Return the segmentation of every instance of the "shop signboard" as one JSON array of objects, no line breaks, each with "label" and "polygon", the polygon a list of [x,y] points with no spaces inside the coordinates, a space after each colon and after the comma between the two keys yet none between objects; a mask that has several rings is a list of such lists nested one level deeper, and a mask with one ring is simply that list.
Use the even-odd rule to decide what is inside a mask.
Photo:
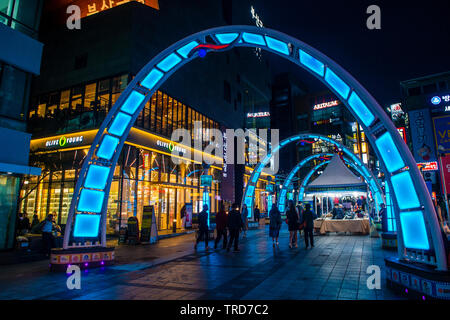
[{"label": "shop signboard", "polygon": [[443,178],[444,182],[443,183],[445,186],[447,194],[450,193],[450,154],[446,154],[448,155],[444,156],[441,158],[442,162],[442,166]]},{"label": "shop signboard", "polygon": [[153,215],[154,207],[153,205],[143,206],[142,224],[141,227],[141,242],[150,242],[151,233],[152,219]]},{"label": "shop signboard", "polygon": [[186,210],[185,223],[185,228],[192,228],[192,222],[193,204],[191,203],[186,203],[185,206]]},{"label": "shop signboard", "polygon": [[127,234],[127,238],[129,243],[131,244],[135,244],[138,242],[139,232],[139,225],[138,221],[136,217],[132,216],[133,217],[129,217],[127,221],[127,229],[128,227]]},{"label": "shop signboard", "polygon": [[420,109],[420,110],[409,111],[410,124],[414,158],[417,163],[437,161],[435,149],[435,145],[433,139],[433,133],[431,119],[430,114],[428,109]]},{"label": "shop signboard", "polygon": [[433,118],[434,130],[435,133],[436,147],[439,153],[450,153],[450,116],[441,116],[443,117],[439,117]]}]

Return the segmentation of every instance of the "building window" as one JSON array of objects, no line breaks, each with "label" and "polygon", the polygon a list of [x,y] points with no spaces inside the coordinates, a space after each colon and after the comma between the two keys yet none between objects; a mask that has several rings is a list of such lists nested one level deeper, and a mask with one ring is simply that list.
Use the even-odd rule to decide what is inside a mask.
[{"label": "building window", "polygon": [[436,83],[431,83],[433,84],[429,84],[424,86],[423,87],[424,94],[428,94],[433,93],[437,91]]},{"label": "building window", "polygon": [[229,82],[225,80],[224,83],[224,100],[228,102],[229,103],[231,103],[231,87]]},{"label": "building window", "polygon": [[411,96],[417,96],[421,94],[421,88],[419,87],[415,87],[411,88],[408,88],[408,95]]},{"label": "building window", "polygon": [[87,67],[87,64],[88,54],[86,53],[75,57],[74,69],[77,70],[82,69]]}]

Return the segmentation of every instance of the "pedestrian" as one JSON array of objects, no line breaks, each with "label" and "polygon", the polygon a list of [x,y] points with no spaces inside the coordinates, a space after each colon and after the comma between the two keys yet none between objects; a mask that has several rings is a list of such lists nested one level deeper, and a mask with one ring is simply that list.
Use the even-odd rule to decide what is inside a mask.
[{"label": "pedestrian", "polygon": [[225,211],[223,201],[219,201],[219,211],[217,215],[216,216],[216,231],[217,233],[214,246],[214,249],[217,249],[217,246],[223,236],[223,249],[227,249],[227,215]]},{"label": "pedestrian", "polygon": [[29,229],[33,230],[35,226],[36,226],[40,223],[37,213],[34,213],[31,224],[31,228]]},{"label": "pedestrian", "polygon": [[311,211],[311,207],[310,204],[306,204],[305,209],[302,215],[302,218],[300,224],[303,225],[305,244],[306,245],[305,249],[308,249],[309,245],[310,243],[312,248],[314,247],[314,237],[313,233],[314,225],[314,220],[318,217]]},{"label": "pedestrian", "polygon": [[259,226],[260,216],[260,211],[257,205],[256,205],[254,211],[255,219],[256,223],[257,221]]},{"label": "pedestrian", "polygon": [[209,231],[208,226],[208,206],[209,205],[205,204],[203,206],[203,210],[199,213],[198,217],[199,227],[198,234],[194,248],[196,251],[198,243],[204,238],[205,244],[205,249],[209,251],[208,240],[208,235]]},{"label": "pedestrian", "polygon": [[387,214],[386,207],[384,203],[381,203],[380,206],[381,207],[379,211],[379,215],[381,219],[382,229],[382,231],[386,232],[388,231],[388,227]]},{"label": "pedestrian", "polygon": [[42,239],[43,245],[43,250],[46,256],[50,256],[51,250],[54,246],[54,238],[53,233],[54,229],[53,216],[54,215],[50,214],[47,217],[41,224]]},{"label": "pedestrian", "polygon": [[232,206],[232,209],[228,215],[227,224],[230,236],[229,239],[227,248],[227,252],[229,252],[231,247],[234,242],[234,252],[238,252],[240,251],[238,247],[239,239],[239,233],[242,228],[243,230],[244,223],[243,223],[241,215],[238,209],[238,206],[235,202]]},{"label": "pedestrian", "polygon": [[278,240],[279,235],[279,231],[281,227],[282,222],[280,213],[277,206],[275,204],[270,211],[269,216],[270,221],[269,228],[269,236],[272,237],[273,244],[273,248],[274,247],[279,245]]},{"label": "pedestrian", "polygon": [[25,234],[29,232],[31,226],[30,223],[29,219],[26,212],[25,211],[22,215],[21,232],[21,234]]},{"label": "pedestrian", "polygon": [[244,238],[246,237],[246,233],[248,228],[248,209],[246,204],[244,204],[243,207],[241,215],[242,220],[243,224],[242,228],[243,232],[243,236]]},{"label": "pedestrian", "polygon": [[297,242],[297,231],[299,228],[299,218],[298,213],[292,200],[289,200],[288,204],[288,208],[286,214],[288,226],[288,229],[290,233],[289,242],[289,248],[295,247],[296,248],[298,247]]}]

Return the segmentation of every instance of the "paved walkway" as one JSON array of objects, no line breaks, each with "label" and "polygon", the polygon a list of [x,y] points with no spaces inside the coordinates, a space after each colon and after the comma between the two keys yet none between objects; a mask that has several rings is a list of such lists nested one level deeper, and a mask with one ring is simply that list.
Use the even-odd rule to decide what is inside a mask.
[{"label": "paved walkway", "polygon": [[[375,300],[400,298],[386,288],[384,272],[384,256],[394,253],[381,250],[381,240],[363,236],[352,236],[338,235],[316,236],[316,248],[305,250],[303,240],[298,249],[288,249],[288,232],[283,228],[280,238],[280,247],[274,249],[268,237],[268,226],[264,229],[250,230],[246,239],[241,242],[241,252],[237,253],[216,250],[204,251],[202,243],[196,253],[193,249],[193,234],[162,240],[157,245],[138,246],[134,247],[122,246],[117,248],[117,264],[109,267],[82,271],[81,290],[68,290],[66,286],[66,274],[48,272],[48,262],[37,262],[1,267],[0,280],[0,299],[228,299],[366,299]],[[369,265],[381,266],[381,290],[369,290],[366,285],[366,270]]]}]

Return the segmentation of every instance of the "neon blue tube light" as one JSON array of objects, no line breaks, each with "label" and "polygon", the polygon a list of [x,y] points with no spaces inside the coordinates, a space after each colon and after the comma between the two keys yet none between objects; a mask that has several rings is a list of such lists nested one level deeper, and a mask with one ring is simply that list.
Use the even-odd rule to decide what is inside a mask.
[{"label": "neon blue tube light", "polygon": [[221,34],[217,34],[215,35],[218,41],[222,44],[228,44],[232,42],[237,38],[239,34],[237,33],[225,33]]},{"label": "neon blue tube light", "polygon": [[348,96],[350,91],[350,87],[337,75],[329,68],[326,69],[325,77],[325,81],[344,99],[347,99]]},{"label": "neon blue tube light", "polygon": [[160,71],[156,69],[152,69],[149,73],[143,80],[141,83],[141,85],[149,89],[150,90],[154,87],[163,76],[163,73]]},{"label": "neon blue tube light", "polygon": [[402,227],[402,232],[404,244],[406,248],[416,249],[423,250],[429,250],[430,248],[424,220],[422,211],[415,211],[411,212],[400,212],[400,220]]},{"label": "neon blue tube light", "polygon": [[167,72],[173,68],[176,65],[181,62],[182,59],[175,53],[173,53],[169,55],[160,62],[157,65],[157,67],[165,72]]},{"label": "neon blue tube light", "polygon": [[348,101],[350,105],[350,106],[356,114],[366,126],[369,126],[374,122],[375,118],[361,99],[355,92],[352,92],[352,93]]},{"label": "neon blue tube light", "polygon": [[322,77],[323,77],[325,68],[323,63],[318,60],[302,50],[299,50],[299,59],[301,63],[309,69]]},{"label": "neon blue tube light", "polygon": [[83,189],[80,194],[80,196],[78,206],[78,211],[81,212],[87,212],[100,213],[102,208],[102,205],[104,197],[104,192],[102,191],[93,190],[87,189]]},{"label": "neon blue tube light", "polygon": [[189,43],[177,50],[177,53],[181,55],[183,58],[187,58],[189,53],[193,50],[192,49],[196,47],[196,46],[200,44],[196,41],[193,41]]},{"label": "neon blue tube light", "polygon": [[114,119],[109,129],[108,130],[109,133],[119,137],[122,136],[125,130],[129,124],[132,118],[132,117],[124,113],[121,112],[120,111]]},{"label": "neon blue tube light", "polygon": [[420,203],[412,180],[409,171],[405,171],[391,177],[391,181],[394,189],[394,193],[399,207],[401,210],[408,209],[416,208],[420,207]]},{"label": "neon blue tube light", "polygon": [[84,237],[82,238],[97,237],[98,235],[101,215],[79,214],[76,217],[74,227],[74,237]]},{"label": "neon blue tube light", "polygon": [[269,48],[285,55],[289,55],[289,48],[287,44],[287,43],[284,42],[270,37],[269,36],[265,36],[266,41]]},{"label": "neon blue tube light", "polygon": [[405,165],[403,160],[389,132],[386,132],[378,138],[375,143],[387,168],[389,172],[394,172],[404,167]]},{"label": "neon blue tube light", "polygon": [[109,167],[105,167],[91,164],[89,167],[84,186],[87,188],[97,189],[101,189],[102,190],[105,188],[110,169]]},{"label": "neon blue tube light", "polygon": [[112,157],[118,144],[119,144],[119,139],[115,137],[109,135],[105,135],[103,138],[102,142],[96,153],[97,157],[104,158],[102,159],[110,160]]},{"label": "neon blue tube light", "polygon": [[242,36],[242,38],[245,42],[261,46],[265,46],[265,42],[263,36],[256,34],[244,32]]},{"label": "neon blue tube light", "polygon": [[134,113],[142,102],[144,100],[145,96],[142,94],[136,91],[132,91],[130,95],[126,100],[122,106],[120,111],[123,111],[131,115],[135,114]]}]

